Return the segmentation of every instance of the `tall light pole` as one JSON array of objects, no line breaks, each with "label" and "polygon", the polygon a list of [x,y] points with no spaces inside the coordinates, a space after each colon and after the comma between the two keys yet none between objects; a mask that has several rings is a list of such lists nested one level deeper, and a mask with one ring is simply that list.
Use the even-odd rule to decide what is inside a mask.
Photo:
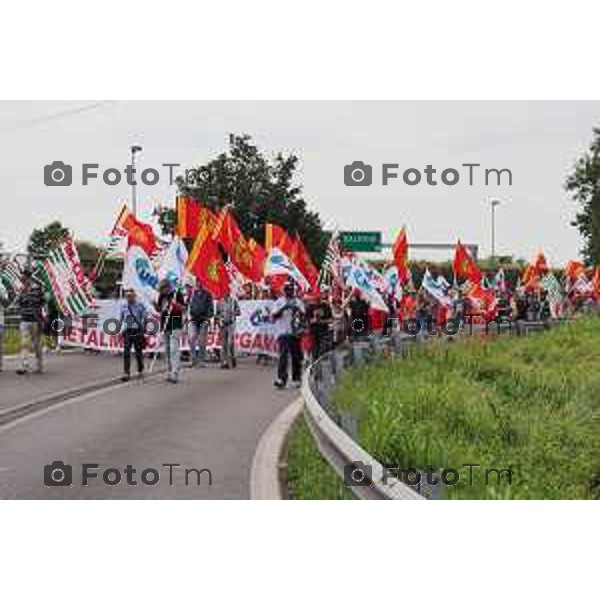
[{"label": "tall light pole", "polygon": [[495,210],[498,205],[500,205],[500,199],[492,199],[491,202],[491,258],[494,259],[495,255]]},{"label": "tall light pole", "polygon": [[[134,217],[137,217],[137,208],[136,179],[134,173],[132,176],[132,183],[131,198],[132,210]],[[135,173],[135,159],[136,154],[142,151],[142,147],[138,145],[134,145],[130,147],[131,155],[131,159],[132,169]]]}]

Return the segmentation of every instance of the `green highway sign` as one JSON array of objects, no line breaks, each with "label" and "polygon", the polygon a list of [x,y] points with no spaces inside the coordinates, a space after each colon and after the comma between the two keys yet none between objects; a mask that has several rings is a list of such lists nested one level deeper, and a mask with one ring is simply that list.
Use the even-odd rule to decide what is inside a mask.
[{"label": "green highway sign", "polygon": [[348,251],[357,252],[380,252],[382,245],[382,234],[378,231],[343,231],[339,233],[341,245]]}]

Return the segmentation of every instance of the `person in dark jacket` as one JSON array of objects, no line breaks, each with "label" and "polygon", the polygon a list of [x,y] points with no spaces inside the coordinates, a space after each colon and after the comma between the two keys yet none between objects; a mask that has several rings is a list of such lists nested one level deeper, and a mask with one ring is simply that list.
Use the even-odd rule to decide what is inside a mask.
[{"label": "person in dark jacket", "polygon": [[21,363],[16,373],[20,375],[27,373],[30,368],[30,356],[32,348],[36,358],[36,373],[43,373],[43,360],[42,341],[44,317],[43,313],[46,302],[45,296],[41,286],[37,281],[33,280],[31,272],[25,270],[24,275],[23,288],[17,297],[16,304],[21,317],[20,330]]},{"label": "person in dark jacket", "polygon": [[167,364],[167,380],[171,383],[177,383],[180,375],[180,356],[181,334],[185,310],[185,305],[182,293],[176,289],[175,285],[166,278],[159,283],[159,295],[155,307],[160,314],[161,324],[161,329],[164,339]]},{"label": "person in dark jacket", "polygon": [[192,366],[203,366],[206,359],[206,352],[207,336],[210,322],[214,314],[214,305],[212,295],[198,282],[189,299],[189,319],[188,332],[189,336],[190,352],[192,359]]},{"label": "person in dark jacket", "polygon": [[123,330],[124,352],[124,374],[121,379],[128,382],[130,378],[131,360],[131,352],[133,346],[137,363],[139,379],[143,376],[144,366],[143,352],[144,348],[144,334],[146,323],[147,312],[143,303],[139,302],[136,298],[136,293],[134,289],[127,289],[125,295],[125,302],[121,305],[120,316]]}]

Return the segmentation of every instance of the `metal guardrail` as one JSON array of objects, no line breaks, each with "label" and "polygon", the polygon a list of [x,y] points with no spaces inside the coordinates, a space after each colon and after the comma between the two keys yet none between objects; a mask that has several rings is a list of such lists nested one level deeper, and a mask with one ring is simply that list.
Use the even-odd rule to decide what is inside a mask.
[{"label": "metal guardrail", "polygon": [[304,376],[302,391],[304,402],[306,420],[320,452],[342,479],[354,465],[361,463],[371,468],[370,477],[361,484],[350,488],[359,499],[425,500],[423,496],[399,480],[384,482],[384,467],[369,454],[355,441],[356,435],[355,423],[351,415],[338,412],[334,415],[332,409],[330,393],[337,380],[340,373],[349,367],[365,362],[371,357],[380,353],[384,346],[393,347],[397,354],[402,352],[403,345],[414,342],[395,336],[388,338],[374,338],[368,343],[356,343],[352,345],[345,345],[323,356],[307,369]]},{"label": "metal guardrail", "polygon": [[[302,388],[306,421],[321,454],[343,480],[348,469],[358,462],[371,467],[371,474],[365,485],[349,486],[358,499],[419,500],[436,497],[436,491],[424,486],[418,489],[397,479],[388,479],[384,484],[384,467],[357,443],[357,423],[350,413],[346,413],[333,406],[331,393],[342,372],[351,367],[363,365],[384,353],[403,356],[410,345],[421,342],[423,338],[395,333],[388,337],[371,337],[369,341],[343,345],[325,355],[312,364],[305,372]],[[511,335],[529,335],[547,330],[552,323],[535,321],[515,323],[511,329],[496,334],[501,336],[507,333]],[[494,335],[494,331],[481,326],[469,329],[471,335],[486,334]]]}]

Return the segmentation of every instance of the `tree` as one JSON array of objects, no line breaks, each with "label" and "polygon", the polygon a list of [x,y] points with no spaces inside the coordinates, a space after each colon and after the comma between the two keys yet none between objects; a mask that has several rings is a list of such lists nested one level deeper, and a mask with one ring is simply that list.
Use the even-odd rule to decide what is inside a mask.
[{"label": "tree", "polygon": [[28,253],[34,258],[45,258],[51,250],[59,246],[64,239],[70,235],[69,230],[62,225],[59,221],[55,221],[41,229],[34,229],[29,238],[27,249]]},{"label": "tree", "polygon": [[[323,230],[319,215],[308,209],[302,194],[301,186],[295,181],[299,158],[295,155],[279,153],[271,160],[253,144],[250,136],[230,134],[229,139],[229,149],[204,165],[197,167],[185,180],[182,176],[176,180],[180,194],[189,196],[215,210],[230,205],[243,233],[254,238],[260,243],[264,243],[265,222],[280,224],[291,234],[299,234],[314,261],[320,264],[328,241],[328,234]],[[163,208],[156,211],[164,233],[171,233],[174,221],[173,210]]]},{"label": "tree", "polygon": [[594,138],[589,149],[577,162],[572,173],[568,176],[565,186],[566,190],[572,194],[573,198],[580,206],[580,211],[571,224],[578,228],[584,239],[583,255],[587,265],[595,265],[600,264],[600,128],[593,128]]}]

